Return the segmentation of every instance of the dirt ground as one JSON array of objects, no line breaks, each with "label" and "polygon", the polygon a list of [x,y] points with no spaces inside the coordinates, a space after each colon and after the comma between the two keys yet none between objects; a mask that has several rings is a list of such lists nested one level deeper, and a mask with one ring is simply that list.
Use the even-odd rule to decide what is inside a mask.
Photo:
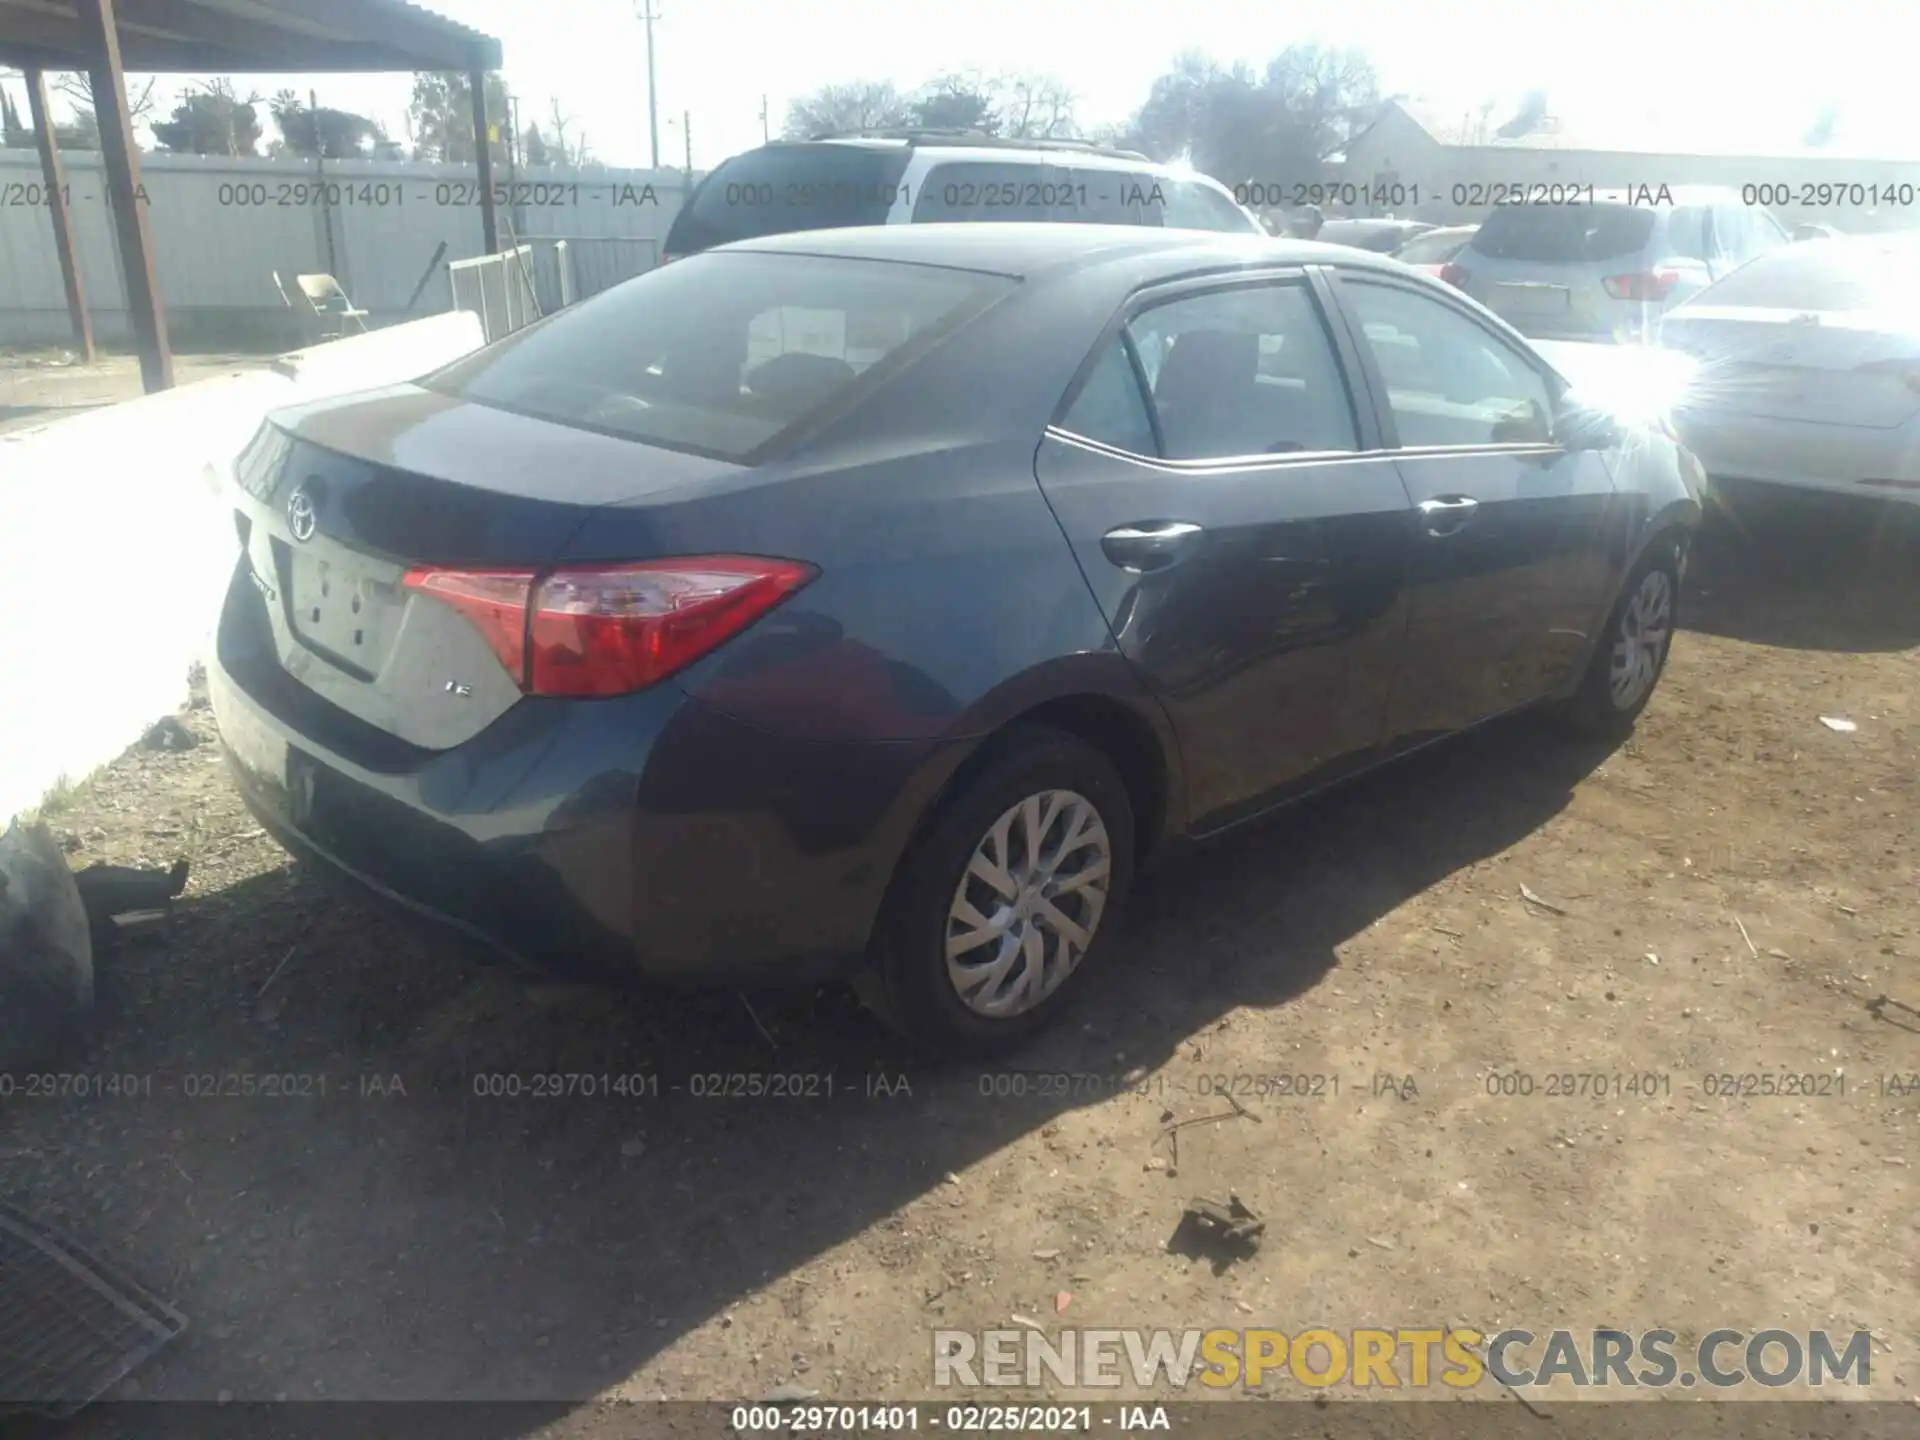
[{"label": "dirt ground", "polygon": [[[0,434],[31,428],[107,405],[137,398],[144,394],[137,358],[128,354],[102,354],[92,366],[80,363],[75,352],[52,349],[25,352],[0,349]],[[272,355],[224,354],[174,356],[176,384],[185,384],[247,369],[261,368],[272,363]]]},{"label": "dirt ground", "polygon": [[[528,985],[483,966],[457,945],[295,868],[245,815],[209,743],[178,753],[135,750],[52,818],[84,862],[195,862],[172,940],[102,960],[97,1036],[63,1070],[142,1077],[140,1096],[0,1101],[0,1193],[111,1257],[187,1312],[193,1328],[123,1389],[160,1398],[516,1398],[568,1404],[594,1396],[755,1399],[787,1382],[842,1400],[931,1396],[932,1329],[1064,1326],[1675,1328],[1685,1343],[1716,1327],[1873,1330],[1873,1398],[1920,1392],[1920,1099],[1886,1080],[1920,1073],[1920,1014],[1920,974],[1920,529],[1830,532],[1775,515],[1744,539],[1718,529],[1697,554],[1670,671],[1635,737],[1614,753],[1581,752],[1530,719],[1503,723],[1310,804],[1162,875],[1137,894],[1126,940],[1072,1019],[1008,1066],[932,1070],[901,1050],[842,993],[633,997]],[[1223,1269],[1168,1247],[1185,1198],[1233,1190],[1270,1220],[1258,1254]],[[536,1100],[476,1094],[490,1075],[657,1076],[658,1095]],[[735,1072],[832,1075],[831,1100],[694,1099],[690,1076]],[[327,1098],[189,1098],[193,1076],[325,1076]],[[1844,1094],[1726,1099],[1707,1076],[1844,1075]],[[1548,1075],[1655,1075],[1651,1094],[1553,1099]],[[1250,1089],[1234,1116],[1210,1077],[1325,1076],[1313,1097]],[[1084,1080],[1055,1095],[1042,1074],[1129,1077],[1139,1090]],[[1535,1093],[1499,1096],[1500,1076],[1530,1076]],[[1165,1121],[1226,1113],[1179,1131],[1175,1157]]]}]

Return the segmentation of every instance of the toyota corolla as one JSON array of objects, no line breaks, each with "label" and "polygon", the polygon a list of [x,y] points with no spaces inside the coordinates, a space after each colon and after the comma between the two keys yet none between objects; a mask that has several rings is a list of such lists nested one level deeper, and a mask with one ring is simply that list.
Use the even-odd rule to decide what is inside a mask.
[{"label": "toyota corolla", "polygon": [[1584,729],[1622,733],[1646,705],[1666,660],[1696,501],[1691,460],[1664,434],[1591,410],[1518,334],[1451,288],[1347,247],[1134,229],[986,224],[808,232],[740,243],[681,260],[556,314],[417,382],[276,413],[237,464],[233,505],[243,547],[219,626],[211,694],[235,774],[254,813],[282,843],[536,966],[670,982],[855,981],[882,1015],[931,1046],[983,1048],[1022,1038],[1097,974],[1134,874],[1180,843],[1219,835],[1306,793],[1501,714],[1547,704]]}]

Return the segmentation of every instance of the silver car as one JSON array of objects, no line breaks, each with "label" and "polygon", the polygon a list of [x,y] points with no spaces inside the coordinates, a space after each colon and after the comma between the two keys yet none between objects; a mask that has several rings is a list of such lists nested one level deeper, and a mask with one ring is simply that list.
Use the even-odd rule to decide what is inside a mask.
[{"label": "silver car", "polygon": [[1596,191],[1590,204],[1508,204],[1492,210],[1469,245],[1455,258],[1450,280],[1529,337],[1559,340],[1608,341],[1652,338],[1662,313],[1760,255],[1790,243],[1788,233],[1763,209],[1743,204],[1733,189],[1640,188],[1635,191]]},{"label": "silver car", "polygon": [[1750,482],[1920,504],[1920,237],[1909,233],[1811,241],[1763,258],[1670,312],[1663,322],[1660,354],[1683,356],[1691,372],[1673,414],[1676,429],[1717,482]]}]

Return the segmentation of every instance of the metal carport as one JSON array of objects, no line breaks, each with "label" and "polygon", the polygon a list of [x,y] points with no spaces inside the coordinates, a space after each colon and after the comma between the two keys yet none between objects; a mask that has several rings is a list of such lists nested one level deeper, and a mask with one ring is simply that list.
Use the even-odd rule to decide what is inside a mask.
[{"label": "metal carport", "polygon": [[82,71],[90,74],[99,125],[102,160],[144,386],[150,392],[172,386],[172,359],[147,216],[135,199],[140,190],[139,153],[134,142],[123,73],[463,72],[471,86],[485,251],[499,250],[483,78],[502,64],[499,41],[402,0],[0,0],[0,63],[24,69],[65,291],[76,342],[91,360],[94,347],[62,172],[46,99],[45,71]]}]

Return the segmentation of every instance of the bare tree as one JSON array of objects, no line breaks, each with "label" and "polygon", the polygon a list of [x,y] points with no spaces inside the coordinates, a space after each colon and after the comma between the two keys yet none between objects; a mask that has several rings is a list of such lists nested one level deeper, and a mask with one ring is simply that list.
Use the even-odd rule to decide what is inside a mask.
[{"label": "bare tree", "polygon": [[1361,52],[1298,44],[1282,51],[1261,73],[1242,63],[1224,67],[1197,50],[1178,55],[1171,70],[1155,81],[1148,98],[1126,129],[1126,144],[1163,160],[1183,156],[1199,169],[1230,185],[1256,179],[1312,180],[1326,175],[1328,162],[1379,114],[1380,94],[1373,68]]},{"label": "bare tree", "polygon": [[1004,77],[996,87],[1000,93],[999,114],[999,133],[1011,138],[1056,138],[1073,134],[1076,96],[1063,80],[1053,75],[1024,73]]},{"label": "bare tree", "polygon": [[1536,131],[1549,113],[1546,91],[1534,88],[1526,93],[1514,115],[1497,129],[1496,133],[1500,138],[1515,139],[1523,137]]},{"label": "bare tree", "polygon": [[914,122],[913,108],[892,82],[858,81],[825,86],[809,95],[790,102],[782,138],[803,140],[817,134],[903,127]]},{"label": "bare tree", "polygon": [[998,134],[1001,118],[998,112],[998,96],[993,82],[975,72],[953,72],[938,76],[926,85],[912,105],[913,124],[926,129],[953,129]]},{"label": "bare tree", "polygon": [[1840,119],[1840,108],[1835,104],[1829,103],[1822,106],[1802,136],[1802,144],[1809,148],[1820,149],[1832,144]]},{"label": "bare tree", "polygon": [[165,149],[177,152],[235,157],[254,154],[262,132],[257,109],[263,99],[257,91],[250,91],[243,99],[230,80],[222,77],[184,92],[168,121],[156,121],[152,127],[155,139]]},{"label": "bare tree", "polygon": [[[97,111],[91,73],[82,71],[64,75],[55,83],[54,89],[73,103],[74,107],[97,126]],[[126,85],[127,109],[130,123],[136,125],[154,110],[153,92],[158,81],[150,76],[136,94],[131,81]]]},{"label": "bare tree", "polygon": [[543,137],[550,164],[565,168],[579,168],[591,163],[592,157],[583,132],[577,140],[569,142],[568,133],[574,122],[572,117],[563,113],[557,97],[552,99],[550,124]]}]

